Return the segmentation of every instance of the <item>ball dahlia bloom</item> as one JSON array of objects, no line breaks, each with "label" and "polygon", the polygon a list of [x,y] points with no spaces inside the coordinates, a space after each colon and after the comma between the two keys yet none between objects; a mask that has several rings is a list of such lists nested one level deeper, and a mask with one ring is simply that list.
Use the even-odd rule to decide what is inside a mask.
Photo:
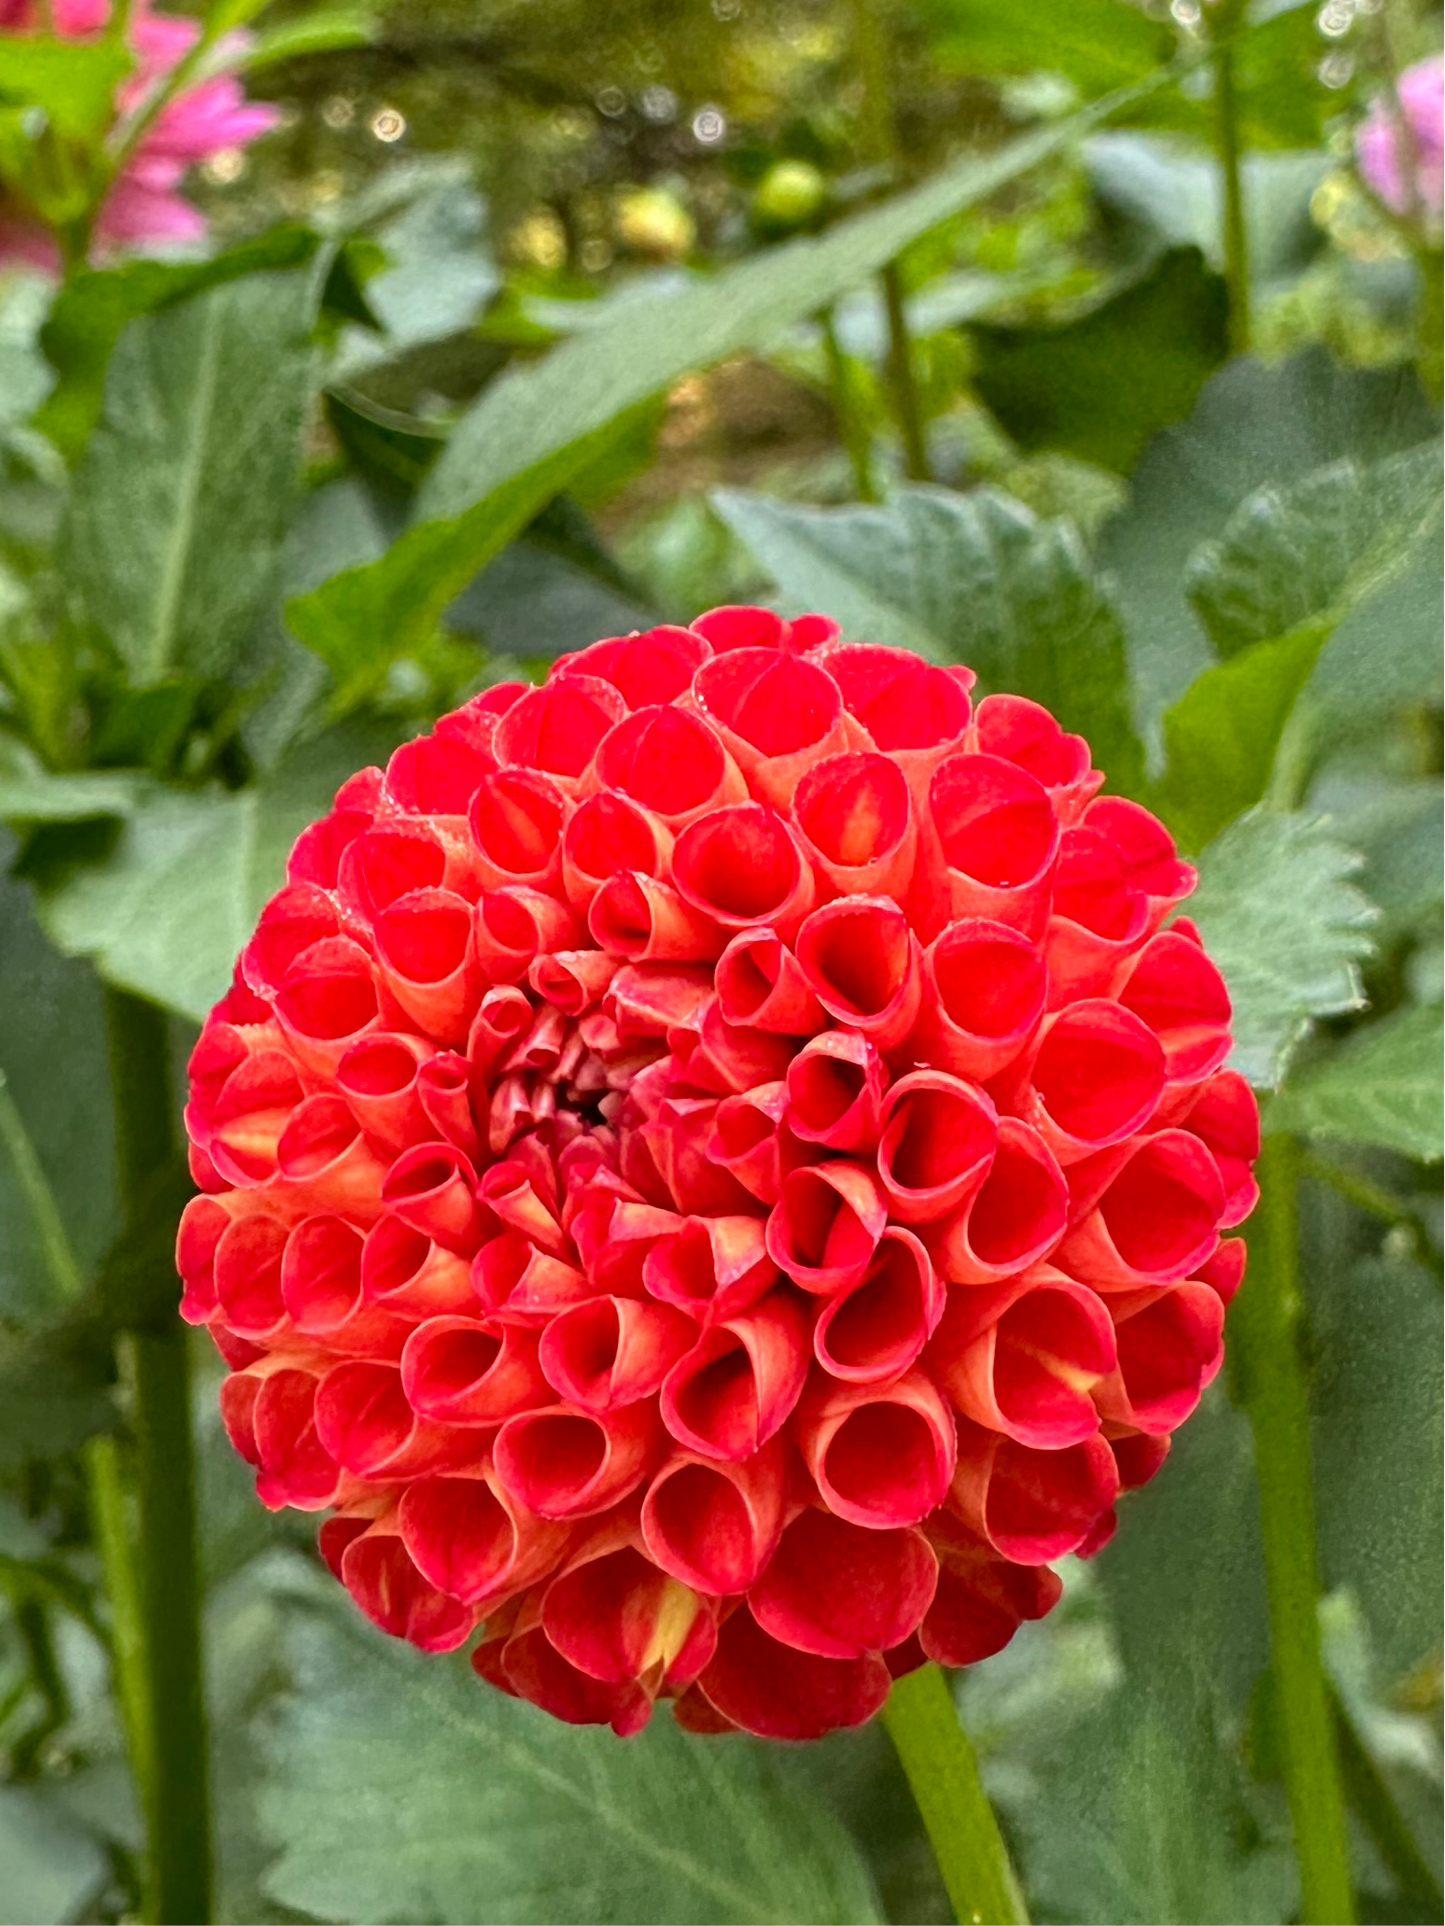
[{"label": "ball dahlia bloom", "polygon": [[1160,822],[1134,802],[1101,796],[1087,745],[1026,699],[969,696],[973,676],[889,648],[843,644],[827,620],[723,607],[693,624],[607,640],[557,661],[543,686],[496,686],[342,786],[331,812],[305,832],[193,1054],[187,1120],[197,1183],[177,1243],[187,1320],[207,1326],[229,1365],[222,1413],[266,1504],[326,1512],[320,1551],[362,1610],[386,1631],[440,1651],[486,1627],[471,1659],[481,1678],[566,1720],[637,1730],[662,1696],[687,1728],[800,1739],[869,1719],[903,1670],[983,1659],[1060,1595],[1051,1562],[1108,1540],[1118,1493],[1151,1477],[1220,1363],[1223,1311],[1243,1272],[1238,1226],[1255,1201],[1256,1105],[1232,1070],[1227,991],[1188,921],[1160,927],[1195,881]]},{"label": "ball dahlia bloom", "polygon": [[[156,116],[121,169],[100,208],[92,233],[98,254],[204,237],[206,220],[178,190],[187,169],[221,151],[246,145],[276,124],[277,110],[268,104],[247,102],[235,76],[218,73],[178,93]],[[116,90],[116,119],[134,111],[192,49],[201,29],[197,20],[154,11],[147,0],[133,0],[127,23],[127,39],[135,65]],[[111,15],[111,0],[50,0],[45,8],[36,0],[0,0],[0,64],[5,36],[32,33],[43,25],[63,38],[80,41],[104,31]],[[0,265],[18,261],[52,272],[59,267],[59,249],[43,222],[0,189]],[[244,44],[244,35],[229,35],[227,45]]]},{"label": "ball dahlia bloom", "polygon": [[1397,80],[1398,105],[1408,131],[1408,151],[1391,102],[1378,99],[1356,132],[1356,158],[1361,175],[1380,200],[1395,213],[1404,215],[1416,208],[1433,226],[1439,226],[1445,195],[1445,56],[1437,55],[1409,66]]}]

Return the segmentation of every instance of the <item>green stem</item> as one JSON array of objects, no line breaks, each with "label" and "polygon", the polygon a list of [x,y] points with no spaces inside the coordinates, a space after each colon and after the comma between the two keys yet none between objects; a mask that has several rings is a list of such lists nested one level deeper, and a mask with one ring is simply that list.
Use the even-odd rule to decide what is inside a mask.
[{"label": "green stem", "polygon": [[871,440],[867,419],[858,404],[855,373],[838,339],[833,311],[830,307],[819,317],[829,376],[829,392],[839,436],[848,455],[857,495],[862,501],[873,502],[879,498],[872,471]]},{"label": "green stem", "polygon": [[1388,1785],[1352,1721],[1342,1700],[1331,1684],[1330,1699],[1345,1791],[1350,1805],[1370,1835],[1383,1863],[1398,1883],[1402,1894],[1419,1901],[1437,1915],[1442,1909],[1442,1889],[1398,1807]]},{"label": "green stem", "polygon": [[888,356],[890,378],[903,446],[905,471],[911,480],[929,481],[930,471],[925,428],[915,375],[912,345],[898,264],[892,261],[882,270],[880,278],[887,316],[889,341]]},{"label": "green stem", "polygon": [[948,1682],[936,1665],[930,1664],[895,1681],[881,1717],[894,1745],[920,1811],[947,1892],[960,1926],[1027,1926],[1028,1910],[996,1819],[980,1779],[976,1756],[958,1717]]},{"label": "green stem", "polygon": [[1281,1736],[1282,1763],[1301,1881],[1303,1926],[1350,1926],[1356,1917],[1350,1878],[1344,1808],[1327,1683],[1321,1660],[1318,1620],[1318,1563],[1309,1444],[1309,1422],[1298,1255],[1297,1197],[1300,1151],[1292,1138],[1267,1136],[1256,1171],[1262,1190],[1252,1229],[1250,1277],[1231,1311],[1237,1389],[1253,1431],[1271,1632],[1271,1651]]},{"label": "green stem", "polygon": [[1251,309],[1247,237],[1242,172],[1242,154],[1235,44],[1232,35],[1242,9],[1236,0],[1220,8],[1212,54],[1215,88],[1215,142],[1221,182],[1223,251],[1228,302],[1228,340],[1232,353],[1247,353],[1251,338]]},{"label": "green stem", "polygon": [[[139,1583],[136,1596],[137,1752],[147,1836],[144,1915],[150,1922],[206,1922],[211,1910],[211,1855],[193,1444],[190,1425],[189,1360],[185,1329],[177,1318],[158,1322],[140,1305],[120,1338],[121,1359],[130,1390]],[[142,1197],[175,1152],[167,1019],[152,1005],[119,990],[106,990],[118,1166],[129,1221],[134,1222]],[[101,1518],[102,1530],[124,1529],[124,1509]]]}]

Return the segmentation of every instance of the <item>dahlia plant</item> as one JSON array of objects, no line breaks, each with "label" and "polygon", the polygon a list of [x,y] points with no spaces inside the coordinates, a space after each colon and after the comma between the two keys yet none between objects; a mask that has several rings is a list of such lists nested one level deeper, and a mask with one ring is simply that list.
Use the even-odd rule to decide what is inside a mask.
[{"label": "dahlia plant", "polygon": [[483,1632],[471,1660],[481,1679],[564,1720],[636,1732],[663,1698],[688,1729],[806,1740],[877,1714],[898,1674],[982,1660],[1059,1598],[1054,1561],[1108,1541],[1119,1496],[1153,1476],[1220,1363],[1224,1309],[1242,1279],[1259,1123],[1249,1086],[1229,1069],[1230,998],[1181,906],[1195,879],[1157,818],[1102,788],[1087,745],[1032,701],[996,693],[973,705],[971,671],[841,639],[829,620],[736,606],[560,657],[542,686],[496,685],[343,786],[330,813],[304,833],[191,1057],[187,1122],[197,1194],[179,1226],[184,1317],[207,1328],[228,1365],[221,1411],[265,1505],[322,1513],[320,1552],[362,1611],[386,1632],[440,1652]]}]

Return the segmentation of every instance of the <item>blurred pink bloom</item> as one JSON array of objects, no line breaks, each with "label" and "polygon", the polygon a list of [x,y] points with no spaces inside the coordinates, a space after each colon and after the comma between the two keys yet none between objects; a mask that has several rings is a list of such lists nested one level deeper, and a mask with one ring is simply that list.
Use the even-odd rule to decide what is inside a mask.
[{"label": "blurred pink bloom", "polygon": [[[1356,134],[1356,153],[1360,172],[1367,183],[1390,210],[1405,215],[1416,201],[1427,216],[1438,223],[1445,200],[1445,56],[1438,55],[1412,65],[1400,75],[1397,84],[1400,105],[1411,137],[1413,157],[1406,156],[1390,102],[1378,99]],[[1405,172],[1412,157],[1414,170],[1413,194]]]},{"label": "blurred pink bloom", "polygon": [[[179,191],[186,170],[223,150],[246,145],[274,125],[278,114],[272,105],[247,102],[238,79],[223,73],[199,82],[173,98],[152,122],[110,190],[95,222],[93,247],[100,254],[157,243],[197,240],[207,231],[204,217]],[[135,0],[128,35],[136,65],[116,90],[116,118],[133,111],[190,51],[200,30],[197,21],[152,11],[148,0]],[[29,211],[0,199],[0,265],[16,261],[52,270],[59,266],[59,253],[53,236]],[[104,29],[110,14],[110,0],[51,0],[50,18],[56,33],[79,40]],[[0,34],[27,34],[43,24],[35,0],[0,0]]]}]

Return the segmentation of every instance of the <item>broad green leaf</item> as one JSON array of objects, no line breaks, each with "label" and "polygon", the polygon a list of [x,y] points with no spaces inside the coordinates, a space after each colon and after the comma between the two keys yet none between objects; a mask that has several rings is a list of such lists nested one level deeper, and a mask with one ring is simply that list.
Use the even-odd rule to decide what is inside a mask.
[{"label": "broad green leaf", "polygon": [[178,670],[242,681],[275,580],[276,558],[293,488],[313,364],[308,335],[316,292],[313,272],[260,273],[212,289],[178,306],[135,318],[123,329],[107,368],[102,415],[76,473],[61,543],[62,565],[82,623],[113,645],[131,680],[144,686]]},{"label": "broad green leaf", "polygon": [[108,268],[82,268],[68,278],[57,292],[41,333],[41,344],[59,379],[37,415],[37,424],[70,459],[78,455],[99,416],[106,365],[124,324],[136,316],[169,307],[207,289],[261,270],[299,266],[313,257],[319,238],[306,227],[287,223],[204,261],[131,260]]},{"label": "broad green leaf", "polygon": [[359,7],[342,6],[333,8],[321,8],[255,32],[245,52],[242,64],[250,72],[286,60],[370,44],[376,33],[375,17],[367,10]]},{"label": "broad green leaf", "polygon": [[1344,614],[1391,578],[1438,525],[1442,495],[1440,445],[1428,444],[1365,466],[1353,458],[1341,460],[1288,487],[1266,486],[1244,500],[1218,537],[1198,549],[1185,572],[1186,592],[1220,653],[1227,657],[1255,642],[1283,635],[1309,622],[1332,628]]},{"label": "broad green leaf", "polygon": [[1363,1000],[1358,965],[1371,948],[1369,929],[1376,913],[1352,883],[1361,859],[1334,841],[1327,822],[1309,816],[1253,809],[1235,820],[1198,856],[1199,884],[1187,907],[1228,986],[1234,1007],[1234,1050],[1230,1062],[1258,1087],[1277,1087],[1293,1051],[1314,1018],[1358,1008]]},{"label": "broad green leaf", "polygon": [[1220,277],[1208,269],[1196,247],[1166,251],[1144,276],[1073,318],[1029,327],[979,323],[971,330],[976,359],[973,385],[1012,438],[1024,449],[1055,449],[1127,474],[1150,435],[1187,414],[1207,377],[1225,358],[1226,294]]},{"label": "broad green leaf", "polygon": [[481,1685],[463,1659],[424,1658],[354,1622],[318,1612],[296,1626],[291,1643],[295,1687],[269,1735],[270,1777],[262,1799],[263,1821],[281,1852],[265,1883],[275,1901],[325,1920],[434,1921],[446,1926],[586,1922],[870,1922],[880,1917],[868,1874],[848,1835],[787,1772],[786,1755],[745,1740],[700,1740],[682,1733],[663,1707],[645,1733],[622,1744],[607,1730],[571,1728]]},{"label": "broad green leaf", "polygon": [[1161,719],[1167,762],[1157,793],[1158,802],[1185,848],[1198,851],[1233,818],[1265,796],[1283,729],[1319,655],[1327,631],[1319,624],[1308,623],[1290,636],[1256,642],[1226,661],[1204,671]]},{"label": "broad green leaf", "polygon": [[228,986],[233,963],[267,897],[283,883],[286,854],[302,827],[325,812],[341,780],[390,744],[351,730],[312,742],[267,782],[234,792],[148,787],[139,792],[134,811],[125,822],[94,833],[48,831],[37,836],[28,848],[23,869],[36,886],[37,913],[52,942],[67,955],[89,957],[107,980],[198,1021]]},{"label": "broad green leaf", "polygon": [[629,312],[567,340],[537,363],[508,372],[468,411],[420,490],[413,524],[380,562],[342,574],[288,607],[288,619],[298,637],[312,647],[343,646],[346,636],[381,631],[421,639],[472,575],[587,463],[615,420],[689,371],[768,343],[887,263],[919,236],[999,188],[1136,96],[1102,100],[1083,114],[1028,134],[983,159],[966,159],[902,196],[844,220],[817,239],[803,236],[637,311]]},{"label": "broad green leaf", "polygon": [[53,381],[39,346],[40,331],[52,296],[49,280],[42,273],[10,273],[0,294],[0,433],[21,422],[44,402]]},{"label": "broad green leaf", "polygon": [[882,508],[809,509],[727,490],[715,495],[717,510],[772,577],[789,605],[819,610],[839,620],[849,638],[912,648],[934,660],[964,662],[976,670],[986,688],[1024,694],[1054,710],[1066,727],[1084,734],[1115,787],[1129,787],[1140,771],[1139,753],[1129,721],[1122,631],[1113,608],[1071,523],[1040,520],[1020,504],[988,487],[960,495],[922,486],[902,489]]},{"label": "broad green leaf", "polygon": [[36,1921],[67,1920],[88,1915],[109,1880],[109,1859],[100,1842],[77,1822],[43,1786],[0,1785],[0,1895],[0,1926],[33,1926]]},{"label": "broad green leaf", "polygon": [[[1221,532],[1242,498],[1265,485],[1285,486],[1346,455],[1366,462],[1417,443],[1439,429],[1410,370],[1367,371],[1341,368],[1323,349],[1312,349],[1274,367],[1238,357],[1207,382],[1189,419],[1153,438],[1133,474],[1129,503],[1103,530],[1099,558],[1114,580],[1125,621],[1139,723],[1156,741],[1159,716],[1214,659],[1213,649],[1182,589],[1184,570],[1201,541]],[[1391,634],[1373,635],[1358,664],[1366,685],[1390,653]],[[1344,626],[1353,627],[1371,607],[1367,604]],[[1321,664],[1320,675],[1336,650],[1329,647]]]},{"label": "broad green leaf", "polygon": [[77,821],[129,813],[135,802],[135,780],[126,773],[107,771],[53,772],[45,768],[31,752],[15,740],[0,735],[0,819],[12,821]]},{"label": "broad green leaf", "polygon": [[113,118],[115,90],[132,66],[130,53],[119,38],[107,36],[78,40],[45,34],[7,34],[0,69],[0,100],[41,108],[58,133],[82,143],[94,140]]},{"label": "broad green leaf", "polygon": [[1424,1162],[1439,1162],[1445,1153],[1442,1112],[1445,1108],[1445,1079],[1442,1075],[1445,1029],[1440,1006],[1406,1006],[1380,1021],[1367,1024],[1293,1076],[1270,1107],[1270,1125],[1307,1136],[1381,1148]]},{"label": "broad green leaf", "polygon": [[1174,55],[1177,40],[1171,22],[1152,19],[1127,0],[1028,0],[1028,4],[1000,4],[998,0],[927,0],[924,12],[930,29],[930,51],[946,68],[979,75],[1018,74],[1042,70],[1064,75],[1089,96],[1132,83]]}]

